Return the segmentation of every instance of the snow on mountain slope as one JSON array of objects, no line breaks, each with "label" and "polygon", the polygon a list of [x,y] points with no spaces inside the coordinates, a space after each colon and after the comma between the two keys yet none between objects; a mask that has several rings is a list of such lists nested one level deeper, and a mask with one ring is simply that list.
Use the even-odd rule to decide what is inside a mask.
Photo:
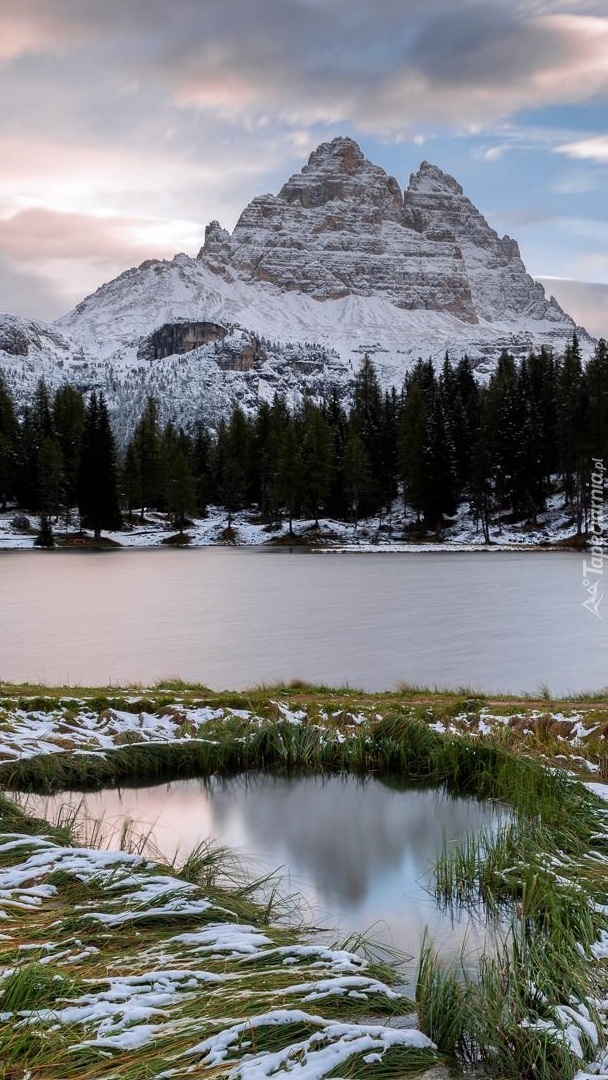
[{"label": "snow on mountain slope", "polygon": [[[491,367],[503,347],[522,355],[533,345],[546,344],[561,350],[571,338],[575,324],[526,272],[515,240],[498,236],[464,194],[457,181],[425,162],[403,195],[397,181],[365,158],[356,142],[339,137],[318,147],[300,173],[290,178],[277,195],[260,195],[245,209],[231,235],[212,221],[197,259],[178,254],[172,261],[149,261],[102,286],[51,327],[0,317],[0,364],[18,398],[25,393],[36,373],[53,383],[69,377],[85,388],[102,386],[121,430],[127,432],[147,393],[158,394],[164,415],[186,424],[201,415],[212,421],[238,399],[247,409],[280,391],[296,402],[303,391],[319,395],[334,385],[345,393],[364,353],[372,354],[384,386],[401,385],[406,369],[419,357],[469,354],[482,372]],[[583,348],[592,341],[582,332]]]},{"label": "snow on mountain slope", "polygon": [[0,356],[10,356],[18,358],[32,357],[38,359],[47,359],[56,360],[70,358],[74,348],[73,343],[55,327],[50,324],[40,321],[24,319],[8,314],[0,314]]}]

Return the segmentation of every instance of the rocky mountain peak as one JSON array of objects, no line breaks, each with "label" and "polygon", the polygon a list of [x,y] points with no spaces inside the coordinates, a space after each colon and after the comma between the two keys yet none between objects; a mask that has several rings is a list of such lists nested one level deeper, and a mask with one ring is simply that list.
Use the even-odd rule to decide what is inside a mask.
[{"label": "rocky mountain peak", "polygon": [[362,212],[371,205],[383,220],[401,221],[403,217],[402,192],[397,180],[387,174],[385,170],[366,159],[357,143],[348,137],[338,137],[330,142],[321,144],[310,156],[308,162],[299,173],[293,175],[280,190],[278,199],[289,204],[297,204],[308,209],[335,202],[350,202],[358,204]]},{"label": "rocky mountain peak", "polygon": [[466,322],[477,322],[460,251],[453,235],[420,238],[420,232],[407,221],[403,193],[397,180],[365,157],[355,140],[341,136],[316,148],[301,171],[291,176],[276,195],[257,196],[242,213],[228,242],[220,227],[210,226],[199,258],[229,281],[236,275],[248,283],[257,281],[272,284],[284,292],[298,291],[323,301],[353,296],[382,298],[404,309],[444,310]]},{"label": "rocky mountain peak", "polygon": [[417,173],[411,173],[408,189],[406,193],[424,191],[440,193],[446,191],[459,195],[463,195],[463,189],[452,176],[444,172],[438,167],[423,160]]},{"label": "rocky mountain peak", "polygon": [[355,172],[363,166],[366,160],[361,149],[356,141],[348,137],[339,136],[328,142],[322,143],[310,154],[307,165],[304,170],[327,170],[351,173]]},{"label": "rocky mountain peak", "polygon": [[527,274],[516,242],[507,236],[500,237],[464,193],[460,184],[437,166],[424,160],[403,193],[397,180],[365,157],[358,143],[343,135],[318,146],[302,169],[288,179],[277,194],[257,196],[243,211],[231,236],[214,221],[208,228],[199,259],[227,282],[268,283],[284,293],[298,292],[322,301],[354,296],[379,298],[405,310],[435,312],[454,316],[464,323],[520,321],[522,317],[554,323],[566,318],[559,308],[546,300],[543,289]]}]

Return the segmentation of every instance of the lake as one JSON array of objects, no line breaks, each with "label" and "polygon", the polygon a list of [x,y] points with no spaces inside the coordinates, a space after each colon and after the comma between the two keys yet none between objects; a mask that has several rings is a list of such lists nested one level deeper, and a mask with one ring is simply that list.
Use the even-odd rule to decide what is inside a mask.
[{"label": "lake", "polygon": [[544,683],[553,694],[599,690],[608,684],[608,623],[584,608],[583,555],[575,552],[311,554],[261,549],[219,549],[80,552],[0,551],[0,679],[58,684],[151,684],[162,678],[178,677],[217,689],[244,687],[293,679],[372,690],[392,689],[402,682],[434,687],[467,687],[485,692],[537,692]]},{"label": "lake", "polygon": [[288,777],[261,772],[227,779],[190,780],[137,789],[108,790],[90,794],[62,793],[53,797],[28,796],[27,806],[54,822],[70,806],[80,806],[83,818],[103,821],[103,846],[118,847],[122,823],[129,818],[136,833],[150,834],[150,842],[170,860],[178,849],[184,858],[201,840],[212,839],[234,850],[246,871],[257,877],[278,871],[281,891],[298,894],[306,922],[332,928],[332,935],[341,941],[350,933],[363,933],[417,958],[426,926],[445,960],[457,960],[464,945],[473,968],[486,932],[482,922],[440,911],[427,891],[436,857],[468,835],[479,833],[482,828],[494,830],[507,820],[506,810],[468,798],[453,798],[440,789],[405,788],[398,790],[373,777],[362,779],[351,776],[312,776]]}]

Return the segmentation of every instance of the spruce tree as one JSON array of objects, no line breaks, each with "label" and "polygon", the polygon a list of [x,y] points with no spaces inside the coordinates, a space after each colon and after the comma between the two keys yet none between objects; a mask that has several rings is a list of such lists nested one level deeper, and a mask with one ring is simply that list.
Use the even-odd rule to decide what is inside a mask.
[{"label": "spruce tree", "polygon": [[116,448],[110,425],[105,399],[102,393],[93,391],[86,406],[79,471],[78,494],[78,504],[83,526],[93,530],[95,539],[99,539],[102,529],[120,529],[122,524],[118,501],[116,457]]},{"label": "spruce tree", "polygon": [[163,466],[158,402],[154,397],[149,396],[128,447],[125,460],[126,484],[140,510],[140,520],[143,524],[146,508],[161,508],[163,492]]},{"label": "spruce tree", "polygon": [[162,448],[164,483],[164,502],[173,526],[183,533],[187,518],[197,513],[196,486],[192,464],[193,458],[193,442],[181,428],[178,432],[172,423],[167,423],[162,438]]},{"label": "spruce tree", "polygon": [[358,429],[360,425],[352,419],[348,429],[344,457],[344,476],[345,492],[350,516],[356,527],[360,518],[367,508],[374,488],[373,480],[369,458]]},{"label": "spruce tree", "polygon": [[290,536],[293,534],[293,521],[300,511],[304,497],[304,464],[302,459],[300,437],[293,417],[287,416],[282,433],[277,464],[277,473],[275,483],[277,499],[280,505],[285,507],[288,519]]},{"label": "spruce tree", "polygon": [[315,521],[315,526],[319,527],[319,517],[331,489],[331,481],[333,469],[331,429],[321,409],[307,398],[304,403],[300,418],[305,503],[309,512]]},{"label": "spruce tree", "polygon": [[65,484],[63,455],[58,440],[44,434],[41,440],[38,452],[38,479],[39,489],[38,504],[43,514],[54,517],[57,521],[61,509],[65,504]]},{"label": "spruce tree", "polygon": [[374,513],[390,500],[390,479],[387,475],[385,453],[388,449],[385,443],[385,437],[390,440],[388,416],[385,430],[385,413],[383,407],[383,399],[375,367],[370,357],[366,354],[355,379],[351,412],[351,421],[355,424],[370,465],[372,483],[367,493],[367,501],[361,512],[367,515]]},{"label": "spruce tree", "polygon": [[81,391],[68,384],[63,384],[54,394],[52,406],[52,417],[54,432],[62,454],[66,503],[68,507],[75,506],[77,499],[77,490],[81,444],[84,426],[84,403]]},{"label": "spruce tree", "polygon": [[0,374],[0,509],[5,510],[8,500],[15,495],[18,434],[18,428],[13,401],[5,381]]},{"label": "spruce tree", "polygon": [[415,511],[419,521],[423,512],[426,482],[425,469],[425,446],[427,437],[428,409],[422,381],[413,377],[406,381],[401,418],[398,447],[399,461],[399,469],[403,485],[404,510],[408,506]]}]

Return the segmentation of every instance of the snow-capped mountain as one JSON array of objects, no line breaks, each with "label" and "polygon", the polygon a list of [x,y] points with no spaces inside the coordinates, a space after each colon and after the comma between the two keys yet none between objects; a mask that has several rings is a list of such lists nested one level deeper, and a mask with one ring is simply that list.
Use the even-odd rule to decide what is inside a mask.
[{"label": "snow-capped mountain", "polygon": [[[338,138],[315,149],[301,172],[291,177],[276,195],[261,195],[247,205],[231,235],[213,221],[206,229],[204,244],[196,259],[180,254],[171,261],[150,260],[107,283],[52,326],[0,316],[0,365],[18,398],[42,374],[52,384],[68,378],[85,387],[102,386],[124,433],[149,392],[160,397],[164,414],[186,424],[201,416],[211,420],[237,400],[248,408],[280,391],[295,401],[304,390],[317,395],[334,385],[345,392],[365,352],[373,356],[383,384],[400,386],[406,370],[419,356],[441,358],[447,349],[455,357],[466,353],[485,371],[505,346],[518,354],[543,343],[561,350],[570,339],[576,324],[526,271],[516,242],[493,231],[453,178],[424,161],[403,193],[396,179],[366,159],[353,139]],[[582,330],[583,344],[591,342]]]}]

